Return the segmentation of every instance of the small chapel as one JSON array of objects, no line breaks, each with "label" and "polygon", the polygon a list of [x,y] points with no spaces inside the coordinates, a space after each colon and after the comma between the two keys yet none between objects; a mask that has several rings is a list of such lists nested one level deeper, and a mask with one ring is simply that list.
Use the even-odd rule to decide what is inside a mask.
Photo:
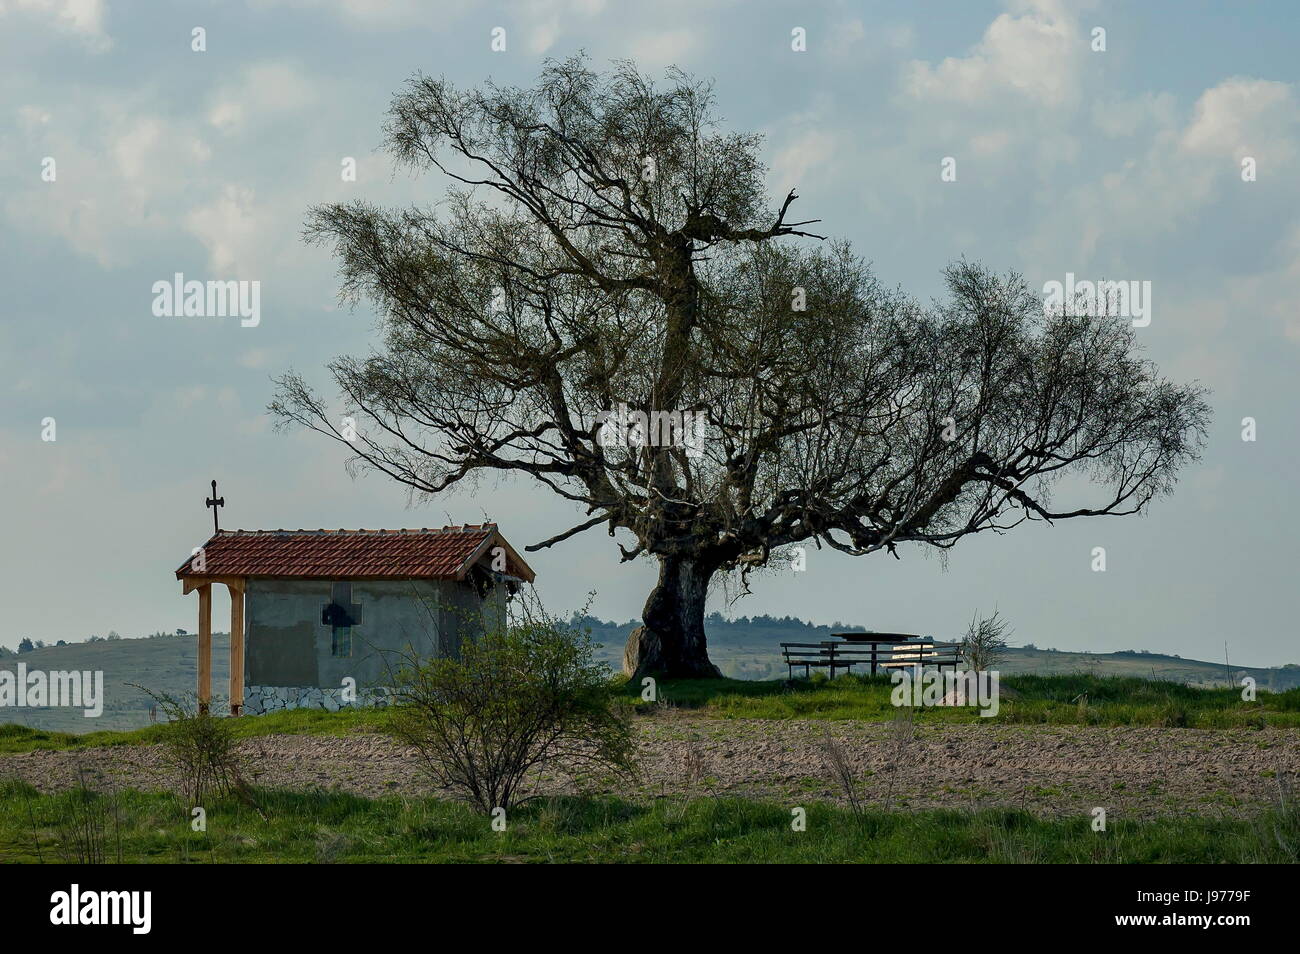
[{"label": "small chapel", "polygon": [[[507,600],[535,575],[492,522],[430,529],[364,530],[216,530],[175,572],[185,594],[198,591],[197,697],[202,708],[211,706],[212,600],[214,585],[225,586],[231,600],[229,709],[233,716],[300,707],[336,709],[344,705],[382,702],[389,675],[403,654],[457,656],[463,640],[505,619]],[[209,506],[220,506],[214,487]]]}]

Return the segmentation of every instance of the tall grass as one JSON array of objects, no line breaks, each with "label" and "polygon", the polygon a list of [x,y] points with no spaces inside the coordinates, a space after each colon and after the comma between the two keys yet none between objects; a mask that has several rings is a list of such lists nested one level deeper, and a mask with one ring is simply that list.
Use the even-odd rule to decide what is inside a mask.
[{"label": "tall grass", "polygon": [[[1089,817],[1040,818],[1019,810],[889,812],[865,807],[857,812],[823,803],[808,803],[806,831],[791,830],[791,805],[736,799],[658,799],[642,804],[614,798],[548,798],[513,811],[506,832],[492,832],[488,818],[465,805],[429,798],[371,800],[342,793],[259,790],[260,815],[232,796],[212,802],[207,830],[195,833],[177,814],[167,795],[123,792],[120,806],[122,857],[125,862],[253,863],[262,862],[468,862],[491,861],[571,862],[870,863],[1206,863],[1295,862],[1300,820],[1292,803],[1253,819],[1110,820],[1107,832],[1092,832]],[[41,795],[18,782],[0,785],[0,862],[55,860],[58,818],[65,817],[75,794]],[[29,809],[40,845],[33,844]]]}]

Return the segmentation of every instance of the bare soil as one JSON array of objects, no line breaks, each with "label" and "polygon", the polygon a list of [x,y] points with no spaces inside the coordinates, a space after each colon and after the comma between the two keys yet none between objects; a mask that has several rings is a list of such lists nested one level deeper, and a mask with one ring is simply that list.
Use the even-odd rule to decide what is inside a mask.
[{"label": "bare soil", "polygon": [[[816,800],[845,802],[849,796],[832,767],[838,753],[854,781],[854,796],[864,804],[884,808],[1022,807],[1043,815],[1073,815],[1104,806],[1111,817],[1154,817],[1180,815],[1242,816],[1277,802],[1281,780],[1300,777],[1300,731],[1053,726],[949,725],[910,728],[904,723],[725,720],[678,712],[637,719],[640,778],[635,786],[613,780],[548,777],[541,783],[547,792],[609,793],[627,797],[750,797],[797,805]],[[241,743],[246,778],[255,785],[293,789],[336,789],[365,796],[435,793],[412,753],[377,735],[361,734],[348,737],[266,736]],[[18,776],[46,792],[73,787],[83,768],[90,785],[160,789],[172,787],[158,746],[119,746],[65,751],[41,751],[0,756],[0,777]]]}]

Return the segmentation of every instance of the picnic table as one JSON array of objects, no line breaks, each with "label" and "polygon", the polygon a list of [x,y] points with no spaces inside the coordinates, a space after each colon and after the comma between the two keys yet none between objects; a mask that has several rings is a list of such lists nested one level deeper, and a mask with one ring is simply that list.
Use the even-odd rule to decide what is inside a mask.
[{"label": "picnic table", "polygon": [[861,632],[831,634],[833,639],[812,643],[782,643],[783,656],[792,679],[794,666],[803,666],[806,678],[813,667],[828,668],[830,677],[834,678],[837,669],[852,671],[853,665],[870,663],[872,676],[881,668],[886,669],[932,665],[937,667],[950,666],[955,670],[960,661],[960,647],[956,644],[936,643],[932,638],[916,634]]}]

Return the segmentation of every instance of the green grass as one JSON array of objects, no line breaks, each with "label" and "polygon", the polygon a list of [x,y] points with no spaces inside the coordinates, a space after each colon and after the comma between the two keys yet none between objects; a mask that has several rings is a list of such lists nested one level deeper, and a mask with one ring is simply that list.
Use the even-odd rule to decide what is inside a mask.
[{"label": "green grass", "polygon": [[[1256,702],[1243,702],[1239,689],[1194,687],[1159,680],[1074,674],[1045,676],[1025,675],[1002,677],[1001,686],[1012,691],[1002,698],[998,714],[985,719],[976,708],[926,707],[917,711],[918,720],[942,723],[994,722],[1028,724],[1229,728],[1300,727],[1300,688],[1280,693],[1259,692]],[[898,712],[891,700],[892,687],[887,676],[841,676],[832,681],[820,675],[810,679],[759,681],[718,680],[664,681],[658,685],[659,702],[724,718],[770,719],[887,720]],[[640,687],[629,684],[623,689],[636,705],[649,712],[655,705],[640,701]]]},{"label": "green grass", "polygon": [[806,831],[791,830],[792,806],[736,799],[656,800],[648,805],[611,798],[557,798],[531,803],[510,813],[506,832],[492,831],[488,819],[463,805],[435,799],[365,798],[334,792],[255,791],[259,812],[235,799],[219,799],[208,807],[206,832],[192,832],[189,812],[169,795],[128,791],[111,798],[74,792],[44,796],[20,782],[0,782],[0,861],[54,863],[67,858],[66,821],[74,810],[85,818],[89,796],[90,809],[104,833],[104,861],[130,863],[511,862],[928,863],[1128,863],[1295,862],[1300,844],[1300,816],[1274,812],[1252,820],[1111,821],[1105,833],[1092,832],[1089,817],[1044,819],[1014,810],[893,812],[865,811],[861,815],[827,804],[807,803]]},{"label": "green grass", "polygon": [[[379,731],[386,725],[387,714],[384,709],[355,708],[332,712],[323,710],[295,709],[265,715],[242,717],[233,721],[234,734],[240,738],[270,735],[289,734],[342,736],[359,731]],[[103,746],[130,745],[146,745],[161,741],[166,724],[159,724],[136,730],[118,731],[111,730],[77,734],[46,731],[15,724],[0,725],[0,754],[25,752],[37,749],[73,749]]]}]

